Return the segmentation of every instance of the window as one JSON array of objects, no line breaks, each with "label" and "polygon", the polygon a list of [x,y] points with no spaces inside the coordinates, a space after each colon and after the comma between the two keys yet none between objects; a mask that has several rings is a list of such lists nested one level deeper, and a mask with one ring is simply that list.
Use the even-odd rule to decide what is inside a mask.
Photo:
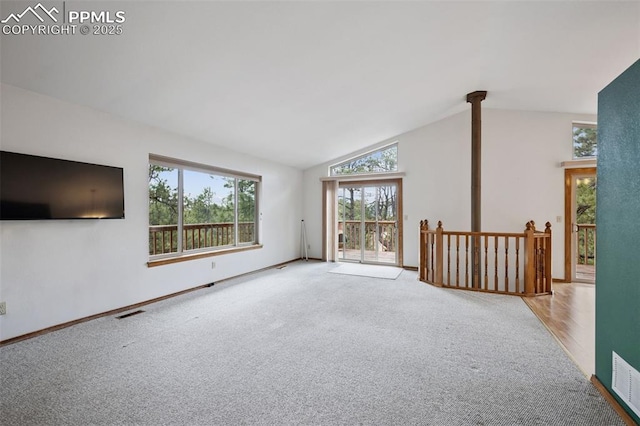
[{"label": "window", "polygon": [[573,123],[573,159],[592,158],[597,157],[597,126],[593,123]]},{"label": "window", "polygon": [[331,176],[363,174],[386,172],[393,172],[397,171],[397,156],[398,148],[397,143],[395,143],[359,156],[338,164],[331,166],[329,172]]},{"label": "window", "polygon": [[149,255],[153,257],[163,257],[227,249],[258,244],[257,227],[258,195],[260,177],[161,157],[151,156],[149,166]]}]

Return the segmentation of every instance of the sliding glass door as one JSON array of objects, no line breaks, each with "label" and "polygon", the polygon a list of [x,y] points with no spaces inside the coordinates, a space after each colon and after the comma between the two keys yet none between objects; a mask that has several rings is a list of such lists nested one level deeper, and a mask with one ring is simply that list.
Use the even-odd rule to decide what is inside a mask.
[{"label": "sliding glass door", "polygon": [[398,187],[396,183],[373,184],[353,184],[345,183],[340,185],[338,193],[338,239],[339,249],[338,256],[339,260],[364,263],[399,264],[398,253]]}]

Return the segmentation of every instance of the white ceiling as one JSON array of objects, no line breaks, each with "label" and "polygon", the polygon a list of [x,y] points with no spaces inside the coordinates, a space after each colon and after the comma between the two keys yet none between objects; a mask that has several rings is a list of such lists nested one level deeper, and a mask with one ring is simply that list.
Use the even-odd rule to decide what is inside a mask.
[{"label": "white ceiling", "polygon": [[[304,169],[384,140],[468,108],[464,95],[475,90],[489,91],[482,107],[582,113],[597,113],[597,92],[640,57],[640,2],[584,2],[580,1],[526,2],[66,2],[65,6],[94,10],[125,11],[126,19],[121,36],[45,36],[1,35],[1,78],[2,82],[134,120],[211,143]],[[3,1],[0,10],[2,17],[37,1],[18,4]]]}]

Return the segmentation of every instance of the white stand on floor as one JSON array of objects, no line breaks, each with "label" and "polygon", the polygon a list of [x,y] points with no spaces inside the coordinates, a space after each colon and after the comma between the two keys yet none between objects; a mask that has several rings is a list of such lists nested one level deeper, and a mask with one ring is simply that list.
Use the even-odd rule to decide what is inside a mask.
[{"label": "white stand on floor", "polygon": [[306,232],[306,227],[303,219],[301,222],[301,259],[306,259],[304,260],[308,261],[308,246]]}]

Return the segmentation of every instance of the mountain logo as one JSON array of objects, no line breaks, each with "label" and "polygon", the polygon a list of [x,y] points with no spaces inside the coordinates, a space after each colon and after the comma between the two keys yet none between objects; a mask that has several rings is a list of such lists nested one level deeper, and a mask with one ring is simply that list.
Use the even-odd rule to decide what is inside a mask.
[{"label": "mountain logo", "polygon": [[58,22],[57,18],[55,17],[53,13],[58,14],[59,12],[57,8],[53,7],[48,10],[41,4],[43,3],[39,3],[34,7],[28,6],[23,12],[18,14],[12,13],[6,18],[0,21],[3,24],[5,24],[12,20],[16,23],[19,23],[22,18],[29,14],[35,16],[41,23],[45,22],[43,16],[48,16],[54,22]]}]

